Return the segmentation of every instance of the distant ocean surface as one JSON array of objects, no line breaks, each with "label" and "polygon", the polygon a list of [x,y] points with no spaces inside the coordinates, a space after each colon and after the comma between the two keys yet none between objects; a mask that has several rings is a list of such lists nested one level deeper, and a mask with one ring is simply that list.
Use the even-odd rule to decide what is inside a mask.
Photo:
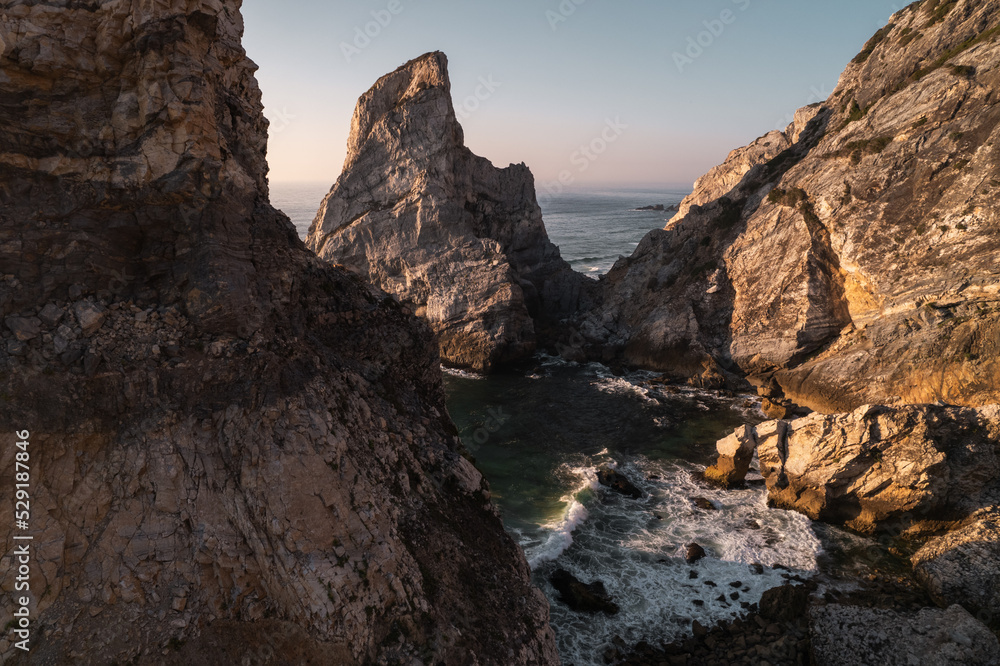
[{"label": "distant ocean surface", "polygon": [[[680,203],[691,190],[623,187],[611,189],[572,189],[557,195],[545,195],[539,197],[545,223],[550,239],[559,246],[563,257],[578,271],[594,277],[606,273],[620,256],[630,255],[643,236],[652,229],[663,228],[674,212],[640,211],[636,208],[661,204],[667,207]],[[290,217],[300,236],[304,239],[322,201],[330,189],[331,183],[271,183],[271,203]]]}]

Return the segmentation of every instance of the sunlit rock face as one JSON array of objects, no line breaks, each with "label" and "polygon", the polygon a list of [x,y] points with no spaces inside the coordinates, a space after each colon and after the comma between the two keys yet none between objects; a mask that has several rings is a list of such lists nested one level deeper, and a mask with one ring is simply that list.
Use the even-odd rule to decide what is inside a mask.
[{"label": "sunlit rock face", "polygon": [[429,323],[438,336],[442,360],[451,365],[485,371],[530,356],[558,322],[588,300],[595,283],[573,272],[546,235],[531,173],[524,164],[499,169],[464,146],[463,132],[454,112],[445,54],[430,52],[383,77],[357,102],[343,173],[325,199],[311,227],[307,243],[320,256],[362,274],[405,303]]},{"label": "sunlit rock face", "polygon": [[[558,664],[544,597],[531,587],[524,555],[504,532],[483,478],[467,459],[445,409],[436,344],[428,328],[378,289],[306,251],[287,218],[267,203],[266,127],[252,65],[242,50],[239,2],[152,2],[6,3],[0,13],[0,466],[4,488],[13,489],[17,432],[29,431],[31,513],[26,528],[0,524],[0,540],[11,545],[14,534],[33,536],[29,596],[32,626],[30,655],[17,648],[6,631],[0,640],[3,663],[104,664],[375,663]],[[0,607],[0,624],[7,625],[16,607]],[[16,581],[5,576],[2,594],[9,599]],[[6,572],[15,569],[9,549],[0,562]]]},{"label": "sunlit rock face", "polygon": [[590,354],[665,371],[709,385],[720,385],[733,376],[749,375],[756,384],[771,387],[769,397],[788,399],[825,412],[849,411],[864,404],[944,402],[972,406],[1000,402],[1000,222],[994,202],[1000,183],[1000,111],[995,98],[1000,79],[1000,45],[995,41],[1000,4],[986,0],[961,0],[955,3],[917,2],[897,13],[843,72],[837,89],[822,106],[802,109],[786,132],[774,132],[731,154],[728,161],[702,178],[667,230],[650,232],[632,256],[619,262],[604,281],[602,305],[578,318],[577,327]]}]

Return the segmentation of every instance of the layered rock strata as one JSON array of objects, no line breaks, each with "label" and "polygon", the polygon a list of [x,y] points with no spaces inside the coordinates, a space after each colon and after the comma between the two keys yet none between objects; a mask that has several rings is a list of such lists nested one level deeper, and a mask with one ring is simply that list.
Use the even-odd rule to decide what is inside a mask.
[{"label": "layered rock strata", "polygon": [[573,272],[547,237],[535,196],[533,176],[524,164],[499,169],[464,146],[464,136],[452,104],[446,56],[430,52],[380,79],[359,101],[352,122],[347,155],[342,174],[325,199],[311,227],[307,243],[319,256],[358,272],[412,308],[437,333],[442,358],[447,364],[483,371],[530,356],[561,320],[592,301],[594,282]]},{"label": "layered rock strata", "polygon": [[995,406],[976,409],[932,406],[863,407],[849,414],[827,416],[816,414],[792,421],[770,421],[752,428],[744,427],[718,444],[719,460],[706,474],[707,479],[736,466],[738,456],[746,457],[745,449],[755,442],[760,471],[765,478],[770,505],[804,513],[814,520],[845,524],[859,531],[889,530],[899,533],[933,530],[953,526],[984,507],[993,506],[1000,498],[1000,408]]},{"label": "layered rock strata", "polygon": [[992,203],[1000,186],[1000,112],[994,93],[1000,85],[1000,4],[995,0],[926,1],[898,11],[845,70],[835,91],[820,109],[807,108],[785,133],[773,133],[732,154],[727,162],[704,177],[666,230],[650,232],[630,258],[621,260],[604,280],[602,305],[577,318],[584,351],[596,358],[611,358],[715,386],[745,375],[761,386],[774,385],[768,395],[827,412],[846,412],[865,404],[946,402],[969,406],[1000,402],[1000,219]]},{"label": "layered rock strata", "polygon": [[[0,481],[7,499],[14,486],[15,432],[29,431],[31,516],[26,530],[4,521],[0,537],[9,546],[15,533],[33,537],[29,593],[32,626],[31,653],[15,649],[7,632],[0,639],[3,663],[105,664],[333,663],[558,664],[544,596],[532,587],[523,554],[505,533],[482,477],[467,459],[444,406],[437,349],[429,330],[385,293],[313,256],[298,240],[290,222],[267,203],[266,127],[253,69],[241,46],[240,2],[101,2],[92,3],[19,3],[0,13],[0,320]],[[7,625],[15,608],[0,606],[0,624]],[[6,550],[0,568],[13,572],[12,553]],[[1,587],[8,598],[15,582],[5,576]]]}]

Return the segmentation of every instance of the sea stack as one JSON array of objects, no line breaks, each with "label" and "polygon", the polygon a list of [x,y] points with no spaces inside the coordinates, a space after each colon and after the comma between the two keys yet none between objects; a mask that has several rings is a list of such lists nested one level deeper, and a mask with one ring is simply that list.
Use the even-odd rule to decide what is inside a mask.
[{"label": "sea stack", "polygon": [[590,301],[595,282],[573,272],[547,237],[530,170],[522,164],[499,169],[464,146],[464,135],[453,108],[445,54],[436,51],[411,61],[381,79],[357,102],[343,172],[319,209],[306,243],[321,257],[365,276],[426,320],[437,334],[442,360],[450,365],[483,372],[531,356],[539,345],[547,343],[552,327]]},{"label": "sea stack", "polygon": [[[523,553],[505,532],[482,476],[467,459],[445,407],[436,345],[428,327],[362,279],[318,259],[299,242],[290,221],[268,204],[265,152],[267,132],[253,65],[242,50],[239,1],[133,3],[109,0],[89,3],[9,3],[0,17],[0,399],[0,466],[4,500],[13,502],[15,454],[30,474],[30,517],[0,524],[3,572],[15,572],[14,537],[31,537],[30,589],[17,588],[30,607],[30,656],[15,647],[16,633],[0,635],[0,662],[79,664],[401,663],[558,664],[545,598],[531,586]],[[10,628],[16,605],[0,604],[0,624]],[[15,577],[3,577],[3,597],[10,600]]]}]

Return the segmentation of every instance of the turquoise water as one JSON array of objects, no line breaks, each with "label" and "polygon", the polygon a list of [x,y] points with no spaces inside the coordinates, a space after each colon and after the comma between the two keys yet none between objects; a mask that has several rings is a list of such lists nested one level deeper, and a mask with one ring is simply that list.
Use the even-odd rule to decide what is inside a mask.
[{"label": "turquoise water", "polygon": [[[631,644],[644,640],[656,643],[685,635],[695,618],[707,626],[740,613],[768,588],[782,584],[789,571],[814,571],[821,546],[809,520],[799,514],[769,509],[761,480],[742,491],[725,491],[704,486],[692,476],[714,457],[715,442],[738,425],[763,419],[756,398],[665,386],[650,373],[636,372],[619,378],[599,364],[580,365],[540,356],[533,366],[520,373],[478,378],[456,372],[446,375],[449,410],[478,465],[489,481],[507,527],[524,549],[537,585],[550,597],[552,620],[564,662],[578,665],[600,663],[599,656],[616,635]],[[623,611],[614,617],[575,614],[559,601],[547,579],[557,567],[567,569],[583,581],[601,580]],[[615,466],[646,493],[639,501],[624,497],[596,484],[597,468]],[[683,560],[688,543],[702,544],[710,556],[692,566]],[[697,497],[708,499],[717,510],[699,509],[691,500]]]}]

